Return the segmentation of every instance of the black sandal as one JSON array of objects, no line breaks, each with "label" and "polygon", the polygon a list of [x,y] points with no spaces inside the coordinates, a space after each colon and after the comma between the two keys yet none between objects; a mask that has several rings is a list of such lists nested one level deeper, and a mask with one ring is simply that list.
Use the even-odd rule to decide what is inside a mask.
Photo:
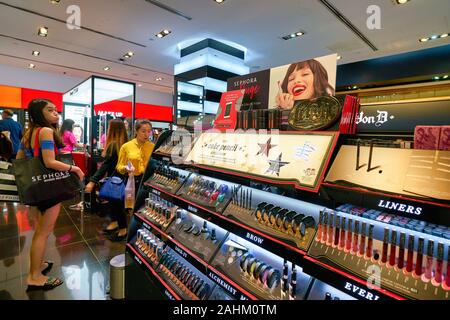
[{"label": "black sandal", "polygon": [[61,279],[52,277],[49,277],[43,286],[33,285],[28,285],[26,292],[27,291],[43,290],[45,291],[53,289],[63,284],[63,282]]},{"label": "black sandal", "polygon": [[47,275],[51,270],[54,264],[53,262],[49,261],[45,261],[42,263],[47,263],[48,266],[40,272],[44,275]]}]

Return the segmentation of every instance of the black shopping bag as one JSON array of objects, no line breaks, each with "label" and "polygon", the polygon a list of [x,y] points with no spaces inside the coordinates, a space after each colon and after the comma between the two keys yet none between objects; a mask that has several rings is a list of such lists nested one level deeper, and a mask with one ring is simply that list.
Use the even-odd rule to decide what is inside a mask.
[{"label": "black shopping bag", "polygon": [[[13,164],[14,174],[21,203],[32,206],[37,206],[50,200],[56,202],[60,202],[71,199],[77,196],[81,187],[79,178],[74,174],[67,171],[57,171],[52,169],[46,168],[39,156],[38,141],[39,132],[37,132],[34,147],[34,158],[13,160]],[[54,153],[57,153],[56,148]]]}]

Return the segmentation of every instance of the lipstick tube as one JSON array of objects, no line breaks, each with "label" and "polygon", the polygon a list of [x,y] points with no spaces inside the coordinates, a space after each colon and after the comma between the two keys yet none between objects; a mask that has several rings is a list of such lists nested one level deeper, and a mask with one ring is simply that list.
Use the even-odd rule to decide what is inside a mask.
[{"label": "lipstick tube", "polygon": [[445,281],[442,285],[442,287],[446,290],[450,290],[450,246],[448,246],[447,264],[446,275]]},{"label": "lipstick tube", "polygon": [[396,262],[396,255],[397,237],[397,232],[396,230],[392,230],[391,233],[391,242],[390,251],[389,262],[388,266],[394,266]]},{"label": "lipstick tube", "polygon": [[322,239],[322,231],[323,225],[322,227],[323,219],[323,213],[321,210],[319,213],[319,220],[317,232],[316,240],[319,241]]},{"label": "lipstick tube", "polygon": [[364,222],[362,223],[361,236],[359,248],[359,254],[360,256],[364,256],[365,255],[365,251],[366,245],[365,247],[366,231],[366,223]]},{"label": "lipstick tube", "polygon": [[427,255],[426,259],[425,272],[422,276],[422,281],[427,282],[431,280],[432,276],[432,272],[434,255],[434,243],[432,240],[428,240]]},{"label": "lipstick tube", "polygon": [[342,217],[341,223],[341,227],[339,243],[339,247],[340,249],[344,249],[345,245],[345,236],[346,218],[344,217]]},{"label": "lipstick tube", "polygon": [[443,273],[443,267],[444,251],[444,247],[443,243],[439,242],[438,245],[437,255],[436,264],[435,276],[432,280],[432,284],[436,286],[438,286],[442,283]]},{"label": "lipstick tube", "polygon": [[414,235],[411,234],[409,235],[408,246],[407,262],[406,267],[406,272],[412,272],[413,268],[413,264],[414,248]]},{"label": "lipstick tube", "polygon": [[352,243],[352,219],[349,218],[348,220],[347,231],[347,235],[346,246],[345,250],[346,252],[350,252]]},{"label": "lipstick tube", "polygon": [[418,243],[418,249],[416,259],[416,264],[413,276],[419,277],[421,276],[423,271],[422,267],[423,263],[423,254],[424,244],[424,240],[423,238],[419,238]]},{"label": "lipstick tube", "polygon": [[296,264],[292,264],[292,271],[290,284],[289,289],[289,300],[295,300],[296,298],[296,289],[297,275],[297,271],[295,265]]},{"label": "lipstick tube", "polygon": [[339,243],[340,229],[340,216],[336,215],[335,224],[334,244],[334,245],[332,246],[337,247]]},{"label": "lipstick tube", "polygon": [[333,243],[333,223],[334,215],[331,213],[330,212],[329,218],[328,233],[327,244],[331,246]]},{"label": "lipstick tube", "polygon": [[368,240],[366,252],[366,258],[370,259],[371,257],[372,259],[373,245],[373,234],[374,226],[375,225],[371,224],[369,226]]},{"label": "lipstick tube", "polygon": [[400,235],[399,252],[398,260],[397,265],[398,269],[402,269],[404,266],[404,259],[405,245],[406,237],[405,233],[402,232]]},{"label": "lipstick tube", "polygon": [[352,253],[356,254],[358,251],[358,246],[359,228],[359,221],[357,220],[356,219],[355,224],[353,236],[353,240]]},{"label": "lipstick tube", "polygon": [[322,236],[321,241],[322,243],[326,243],[327,239],[327,233],[328,215],[328,211],[327,213],[325,210],[323,219]]},{"label": "lipstick tube", "polygon": [[383,244],[382,251],[381,263],[386,263],[387,261],[388,242],[389,231],[389,230],[390,229],[386,228],[384,230]]}]

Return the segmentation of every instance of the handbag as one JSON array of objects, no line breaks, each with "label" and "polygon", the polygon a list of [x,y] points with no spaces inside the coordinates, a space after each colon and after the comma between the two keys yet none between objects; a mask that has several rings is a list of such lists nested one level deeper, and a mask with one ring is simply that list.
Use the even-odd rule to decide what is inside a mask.
[{"label": "handbag", "polygon": [[122,178],[116,176],[113,176],[106,178],[103,185],[101,186],[99,194],[99,198],[112,201],[124,201],[125,195],[125,184]]},{"label": "handbag", "polygon": [[[34,146],[34,157],[22,159],[13,160],[13,166],[14,174],[21,203],[32,206],[36,206],[49,201],[56,202],[60,202],[71,199],[77,196],[81,186],[79,179],[76,175],[67,171],[57,171],[46,167],[39,155],[39,129],[36,134]],[[55,155],[58,151],[55,146]]]}]

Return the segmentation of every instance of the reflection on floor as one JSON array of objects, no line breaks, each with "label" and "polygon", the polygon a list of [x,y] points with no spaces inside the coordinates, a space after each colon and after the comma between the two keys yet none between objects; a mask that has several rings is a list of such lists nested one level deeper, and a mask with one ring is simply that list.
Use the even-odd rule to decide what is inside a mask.
[{"label": "reflection on floor", "polygon": [[35,291],[30,293],[26,292],[26,280],[29,264],[29,253],[34,227],[34,209],[29,207],[18,204],[0,202],[0,300],[11,299],[85,300],[101,300],[108,299],[109,277],[109,262],[111,258],[125,251],[125,242],[112,242],[97,232],[104,226],[106,220],[97,216],[85,213],[82,217],[80,211],[73,211],[68,208],[71,203],[66,204],[62,208],[53,234],[49,236],[45,260],[54,261],[54,265],[49,275],[61,278],[65,282],[61,286],[49,291]]}]

